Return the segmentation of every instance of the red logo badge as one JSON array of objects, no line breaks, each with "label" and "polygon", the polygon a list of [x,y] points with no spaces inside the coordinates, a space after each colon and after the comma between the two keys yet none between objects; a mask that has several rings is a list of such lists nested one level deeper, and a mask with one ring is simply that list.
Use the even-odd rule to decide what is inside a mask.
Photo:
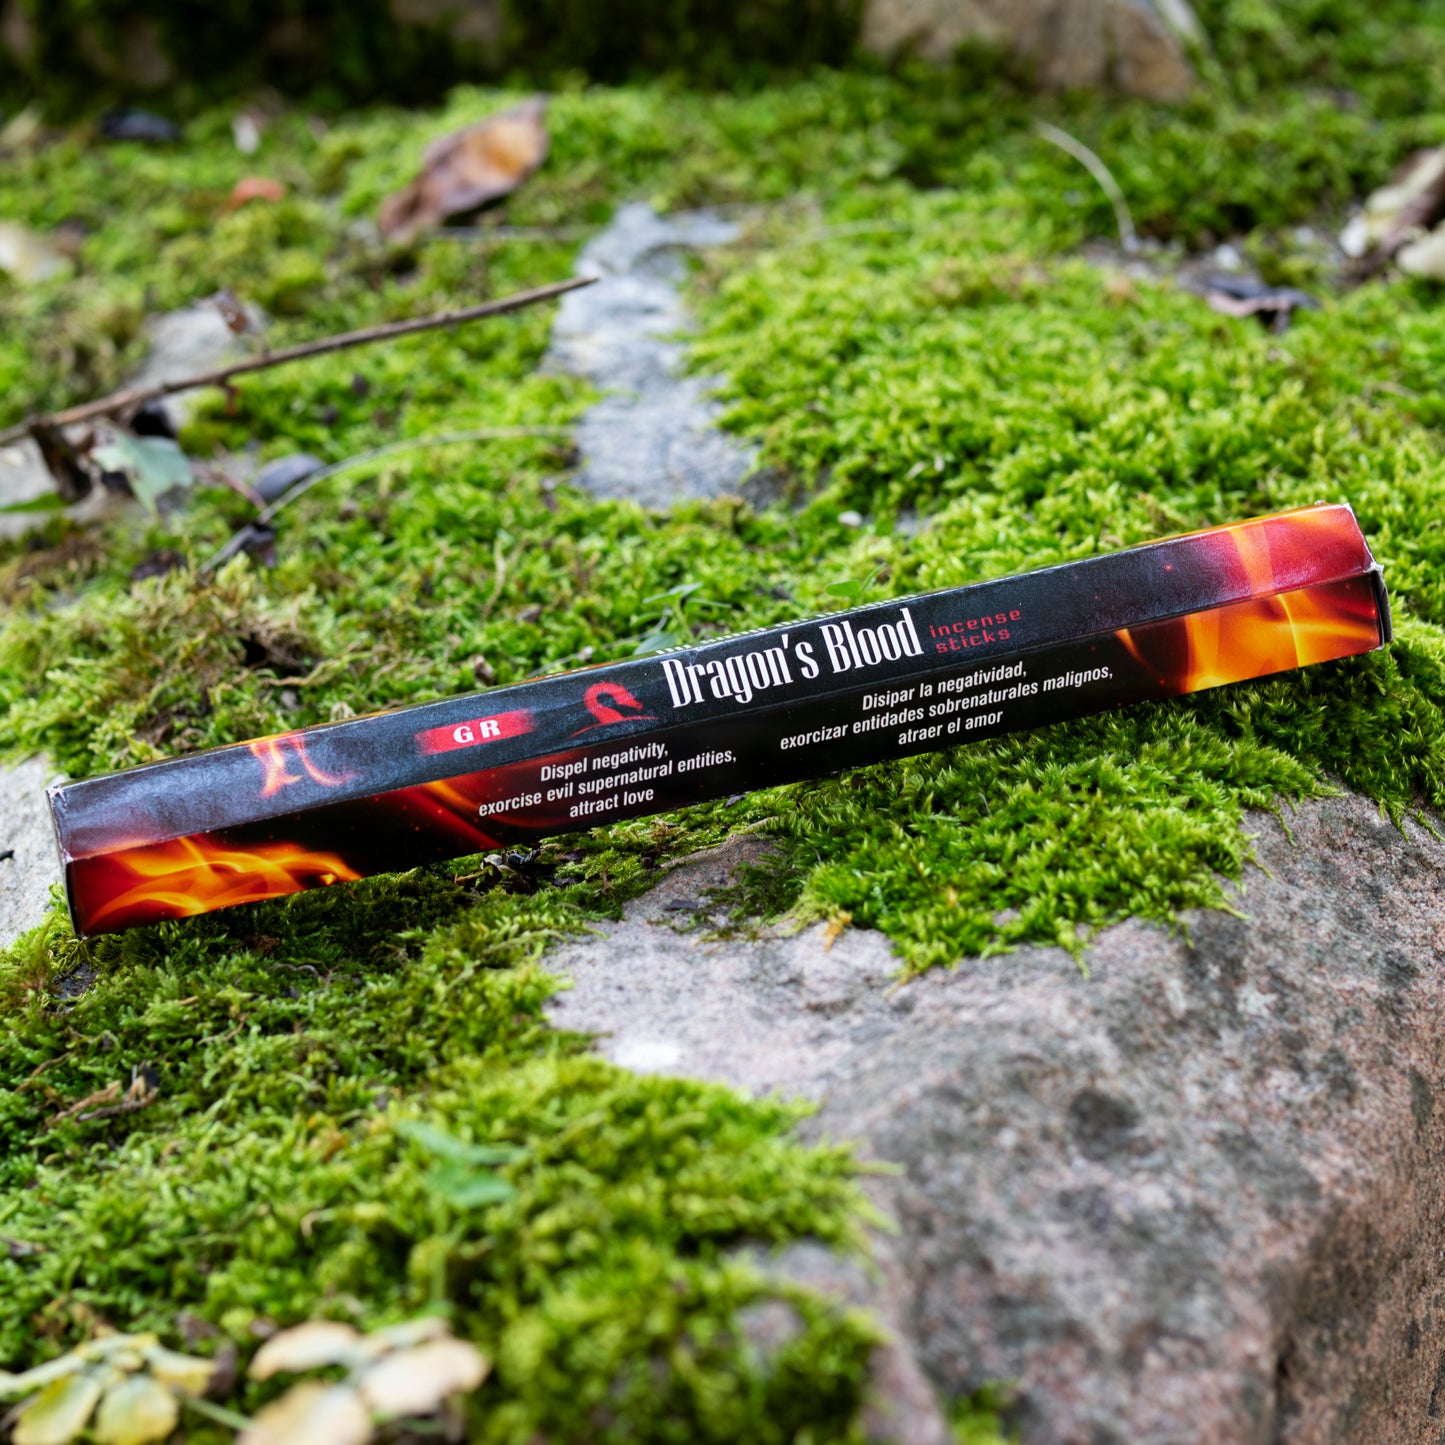
[{"label": "red logo badge", "polygon": [[527,733],[533,728],[531,714],[524,709],[471,720],[423,731],[415,735],[419,749],[425,756],[474,746]]}]

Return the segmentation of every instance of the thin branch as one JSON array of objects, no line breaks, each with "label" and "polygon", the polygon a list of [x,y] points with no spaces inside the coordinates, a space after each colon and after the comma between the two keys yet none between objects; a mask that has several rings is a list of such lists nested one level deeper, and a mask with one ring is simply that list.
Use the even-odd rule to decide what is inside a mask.
[{"label": "thin branch", "polygon": [[1056,146],[1084,165],[1106,194],[1114,209],[1122,250],[1132,255],[1138,248],[1138,240],[1129,209],[1121,188],[1103,161],[1090,149],[1068,133],[1044,121],[1036,121],[1035,129],[1040,136]]},{"label": "thin branch", "polygon": [[354,347],[513,312],[588,285],[597,278],[579,277],[470,307],[365,328],[249,358],[221,368],[148,386],[122,390],[97,400],[24,422],[0,433],[0,447],[32,434],[37,427],[56,428],[123,413],[160,398],[199,387],[225,385],[231,378]]},{"label": "thin branch", "polygon": [[152,1105],[159,1097],[158,1090],[127,1099],[118,1104],[84,1112],[76,1116],[78,1122],[97,1120],[139,1111]]},{"label": "thin branch", "polygon": [[348,470],[397,454],[437,446],[457,445],[489,440],[570,435],[572,428],[566,426],[519,426],[486,428],[405,439],[364,451],[305,476],[240,529],[219,549],[197,568],[198,576],[205,576],[243,549],[254,530],[267,527],[280,511],[315,485]]}]

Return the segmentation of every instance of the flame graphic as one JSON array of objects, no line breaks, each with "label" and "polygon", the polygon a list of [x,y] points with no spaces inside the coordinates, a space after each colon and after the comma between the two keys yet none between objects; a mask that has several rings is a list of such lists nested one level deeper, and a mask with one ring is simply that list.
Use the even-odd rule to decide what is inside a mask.
[{"label": "flame graphic", "polygon": [[155,844],[144,844],[71,864],[71,885],[85,930],[106,931],[168,918],[194,915],[238,904],[280,896],[362,876],[335,854],[307,851],[291,843],[264,844],[248,849],[229,847],[203,834]]},{"label": "flame graphic", "polygon": [[1379,622],[1373,596],[1363,584],[1345,582],[1251,599],[1116,634],[1131,655],[1161,687],[1184,694],[1371,650],[1379,645]]},{"label": "flame graphic", "polygon": [[333,788],[350,781],[354,773],[339,775],[328,774],[313,763],[307,752],[304,738],[300,734],[291,733],[273,736],[248,743],[247,747],[261,763],[263,769],[262,798],[272,797],[284,787],[303,780],[302,775],[291,771],[290,765],[293,760],[299,762],[306,776],[321,786]]},{"label": "flame graphic", "polygon": [[1368,569],[1373,561],[1350,507],[1340,505],[1318,505],[1261,518],[1251,519],[1184,534],[1168,540],[1190,544],[1203,564],[1225,576],[1236,575],[1244,580],[1252,594],[1260,595],[1333,582],[1358,575]]}]

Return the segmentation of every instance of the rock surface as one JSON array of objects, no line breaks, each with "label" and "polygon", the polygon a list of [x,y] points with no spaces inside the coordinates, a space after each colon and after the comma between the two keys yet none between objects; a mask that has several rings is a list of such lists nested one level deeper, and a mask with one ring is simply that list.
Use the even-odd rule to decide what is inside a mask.
[{"label": "rock surface", "polygon": [[[38,448],[31,440],[25,440],[0,449],[0,508],[34,502],[55,494],[55,484],[44,464]],[[19,511],[8,513],[0,512],[0,540],[20,536],[46,521],[51,513],[44,511]]]},{"label": "rock surface", "polygon": [[59,863],[45,790],[55,771],[42,760],[31,760],[12,768],[0,768],[0,855],[11,854],[0,858],[0,949],[9,945],[14,939],[42,921],[48,909],[50,885],[59,881]]},{"label": "rock surface", "polygon": [[678,288],[686,274],[686,250],[729,243],[738,234],[735,224],[703,211],[660,217],[643,203],[621,206],[608,227],[588,243],[579,258],[575,274],[601,278],[594,286],[565,295],[558,308],[545,367],[578,375],[609,394],[586,412],[578,427],[577,441],[582,461],[579,483],[600,497],[625,498],[651,508],[664,508],[684,500],[757,490],[748,482],[756,463],[756,451],[715,428],[722,407],[709,396],[717,380],[683,373],[684,347],[680,338],[690,325]]},{"label": "rock surface", "polygon": [[[247,345],[230,328],[218,308],[206,302],[151,317],[145,325],[150,348],[138,371],[127,380],[127,386],[141,388],[163,384],[216,369],[249,354]],[[176,429],[182,427],[204,392],[198,389],[167,396],[159,403]],[[245,306],[246,321],[256,334],[264,332],[266,317],[256,306]]]},{"label": "rock surface", "polygon": [[1007,51],[1031,69],[1043,85],[1054,90],[1106,85],[1131,94],[1159,100],[1179,100],[1188,95],[1196,79],[1186,53],[1202,32],[1187,0],[976,0],[866,0],[862,38],[863,47],[888,56],[908,50],[932,60],[946,61],[965,43],[980,43]]},{"label": "rock surface", "polygon": [[830,950],[820,927],[792,937],[710,943],[669,926],[762,843],[748,838],[677,870],[600,938],[567,946],[550,963],[576,983],[553,1007],[558,1024],[605,1031],[602,1050],[622,1062],[820,1100],[806,1134],[859,1140],[864,1155],[900,1166],[868,1187],[900,1232],[880,1241],[879,1271],[870,1285],[843,1263],[790,1251],[772,1267],[873,1302],[896,1333],[879,1385],[896,1409],[895,1438],[933,1445],[938,1418],[906,1383],[910,1368],[949,1398],[1001,1379],[1017,1384],[1016,1420],[1027,1445],[1177,1445],[1177,1441],[1402,1444],[1445,1439],[1445,1280],[1437,1264],[1445,1244],[1445,842],[1408,822],[1402,834],[1360,797],[1311,802],[1289,819],[1294,844],[1272,816],[1254,817],[1259,862],[1235,900],[1242,914],[1193,913],[1186,937],[1135,921],[1106,931],[1087,955],[1087,973],[1059,949],[1030,949],[887,986],[895,964],[877,936],[844,933]]}]

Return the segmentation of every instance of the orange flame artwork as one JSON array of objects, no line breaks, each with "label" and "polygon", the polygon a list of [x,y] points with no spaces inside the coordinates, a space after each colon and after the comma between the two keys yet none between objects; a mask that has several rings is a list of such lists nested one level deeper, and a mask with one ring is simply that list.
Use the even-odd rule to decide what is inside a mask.
[{"label": "orange flame artwork", "polygon": [[1116,634],[1128,651],[1162,689],[1178,693],[1193,692],[1371,650],[1379,645],[1379,623],[1373,600],[1366,589],[1345,582],[1249,600]]},{"label": "orange flame artwork", "polygon": [[314,764],[308,755],[304,739],[297,733],[272,736],[251,742],[246,745],[262,765],[263,775],[261,794],[262,798],[271,798],[287,785],[302,781],[301,775],[290,770],[292,762],[299,763],[305,774],[318,784],[325,787],[338,787],[351,780],[353,774],[336,775],[328,774]]},{"label": "orange flame artwork", "polygon": [[194,915],[237,904],[262,900],[361,877],[336,854],[309,852],[291,843],[263,844],[249,850],[223,846],[202,835],[145,845],[71,863],[72,884],[84,881],[84,889],[76,894],[85,900],[83,927],[100,931],[123,921],[125,925]]}]

